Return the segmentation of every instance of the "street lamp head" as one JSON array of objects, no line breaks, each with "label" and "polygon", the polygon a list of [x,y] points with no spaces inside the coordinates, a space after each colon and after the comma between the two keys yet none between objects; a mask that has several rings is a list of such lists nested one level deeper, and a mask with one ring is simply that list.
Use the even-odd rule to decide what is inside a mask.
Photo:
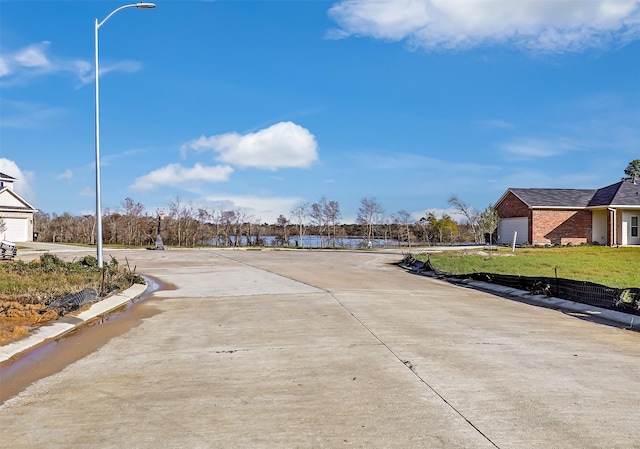
[{"label": "street lamp head", "polygon": [[137,3],[136,6],[137,8],[146,9],[151,9],[156,7],[157,6],[153,3],[139,2],[141,3]]}]

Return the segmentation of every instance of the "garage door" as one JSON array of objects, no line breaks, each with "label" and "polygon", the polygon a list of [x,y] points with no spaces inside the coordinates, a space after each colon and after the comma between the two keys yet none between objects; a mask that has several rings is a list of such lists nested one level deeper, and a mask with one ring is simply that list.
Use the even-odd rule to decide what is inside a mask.
[{"label": "garage door", "polygon": [[510,244],[513,242],[514,232],[517,232],[516,243],[519,244],[527,243],[528,239],[528,217],[520,217],[516,218],[504,218],[500,220],[498,231],[498,243]]},{"label": "garage door", "polygon": [[4,233],[4,240],[15,242],[24,242],[28,241],[28,220],[25,218],[3,218],[4,222],[6,226],[6,230],[2,233],[0,233],[0,237],[2,237]]}]

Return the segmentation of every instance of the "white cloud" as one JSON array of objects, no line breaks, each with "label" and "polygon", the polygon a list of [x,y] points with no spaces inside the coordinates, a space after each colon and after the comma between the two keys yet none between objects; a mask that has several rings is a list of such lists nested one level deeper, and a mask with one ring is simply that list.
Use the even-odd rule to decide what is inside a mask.
[{"label": "white cloud", "polygon": [[557,156],[571,151],[575,151],[579,149],[579,145],[567,139],[549,140],[548,141],[535,139],[523,139],[503,144],[500,148],[511,157],[519,160]]},{"label": "white cloud", "polygon": [[42,42],[42,43],[29,46],[15,53],[14,60],[17,64],[23,67],[34,68],[46,68],[50,66],[50,62],[45,54],[45,50],[49,43],[50,42]]},{"label": "white cloud", "polygon": [[188,168],[181,165],[182,164],[174,163],[153,171],[144,176],[138,177],[130,188],[134,190],[147,191],[163,185],[178,186],[202,181],[207,182],[226,182],[233,171],[232,167],[226,165],[210,166],[206,166],[196,163],[193,168]]},{"label": "white cloud", "polygon": [[200,152],[209,150],[217,153],[216,160],[235,166],[243,168],[251,167],[263,169],[275,170],[281,168],[306,168],[318,159],[318,150],[315,138],[308,130],[292,122],[281,122],[256,132],[241,135],[234,132],[225,134],[208,137],[203,136],[182,146],[181,150],[184,155],[189,148]]},{"label": "white cloud", "polygon": [[20,101],[13,101],[0,98],[0,108],[3,112],[0,116],[0,126],[5,128],[28,129],[40,129],[48,123],[57,118],[66,114],[65,108],[53,107],[38,103],[32,103]]},{"label": "white cloud", "polygon": [[[89,187],[85,187],[85,188],[78,192],[78,196],[85,197],[94,197],[95,195],[95,191],[94,189]],[[95,213],[95,211],[92,212]]]},{"label": "white cloud", "polygon": [[10,72],[9,64],[8,63],[4,57],[0,56],[0,77],[4,76],[9,74]]},{"label": "white cloud", "polygon": [[396,152],[386,152],[382,154],[371,152],[366,153],[355,153],[348,156],[365,169],[386,170],[392,171],[397,170],[423,169],[441,174],[444,173],[475,173],[479,170],[486,172],[496,172],[500,167],[489,165],[480,165],[476,163],[468,162],[453,162],[443,159],[439,159],[419,154]]},{"label": "white cloud", "polygon": [[[142,66],[140,62],[134,61],[122,61],[107,65],[100,64],[100,75],[115,71],[130,73],[132,73],[140,70]],[[86,66],[82,65],[77,67],[79,71],[86,69]],[[83,61],[76,61],[77,64],[85,62]],[[93,76],[91,76],[91,81],[93,81]],[[91,64],[88,68],[92,69]]]},{"label": "white cloud", "polygon": [[623,43],[640,38],[640,0],[574,0],[552,1],[473,0],[343,0],[328,11],[341,29],[329,31],[327,38],[342,38],[348,35],[365,36],[394,41],[406,40],[413,46],[433,50],[470,48],[481,45],[508,44],[534,51],[549,52],[581,51],[587,48],[596,48],[611,43]]},{"label": "white cloud", "polygon": [[489,119],[487,120],[482,120],[478,122],[478,125],[483,128],[489,128],[508,129],[512,129],[516,126],[508,121],[497,119]]},{"label": "white cloud", "polygon": [[56,179],[70,179],[73,177],[73,173],[71,169],[67,169],[65,172],[61,173],[56,176]]},{"label": "white cloud", "polygon": [[0,75],[6,84],[8,78],[17,84],[24,82],[24,78],[48,72],[52,70],[52,65],[46,54],[46,50],[50,43],[48,42],[43,42],[38,44],[33,44],[23,48],[13,53],[5,54],[1,56],[2,63],[0,65]]},{"label": "white cloud", "polygon": [[[4,86],[23,85],[30,79],[49,74],[68,72],[74,74],[82,86],[94,81],[94,63],[84,60],[63,58],[49,55],[50,42],[36,43],[12,52],[0,55],[0,76]],[[136,61],[122,61],[114,63],[102,63],[100,67],[101,75],[112,71],[127,72],[135,72],[141,70],[141,64]]]},{"label": "white cloud", "polygon": [[15,180],[13,187],[15,192],[22,196],[26,200],[31,203],[34,207],[38,207],[33,202],[35,197],[32,185],[35,177],[33,172],[22,171],[14,161],[4,158],[0,158],[0,172],[17,179]]},{"label": "white cloud", "polygon": [[211,195],[204,198],[209,210],[240,210],[255,221],[262,223],[276,223],[277,219],[281,214],[290,219],[289,213],[302,199],[298,197],[272,197],[250,196],[224,195]]}]

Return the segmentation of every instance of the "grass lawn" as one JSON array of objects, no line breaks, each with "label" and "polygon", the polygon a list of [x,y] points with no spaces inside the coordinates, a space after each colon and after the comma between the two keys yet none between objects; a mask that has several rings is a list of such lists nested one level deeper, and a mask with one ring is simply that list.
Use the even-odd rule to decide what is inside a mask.
[{"label": "grass lawn", "polygon": [[536,276],[555,277],[557,268],[557,276],[561,278],[588,281],[619,288],[640,287],[640,247],[627,247],[615,248],[599,246],[532,248],[516,248],[515,253],[511,253],[511,248],[501,247],[496,251],[472,250],[450,251],[417,255],[418,259],[425,260],[429,257],[434,268],[453,274],[461,274],[479,272],[527,276]]}]

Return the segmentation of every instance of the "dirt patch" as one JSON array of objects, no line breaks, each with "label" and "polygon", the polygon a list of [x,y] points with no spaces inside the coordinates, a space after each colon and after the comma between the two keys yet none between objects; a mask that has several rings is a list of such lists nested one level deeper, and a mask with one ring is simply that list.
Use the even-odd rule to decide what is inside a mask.
[{"label": "dirt patch", "polygon": [[28,334],[34,328],[48,323],[59,318],[58,311],[49,309],[46,305],[37,303],[35,304],[26,304],[16,301],[4,301],[0,300],[0,346],[16,340]]}]

